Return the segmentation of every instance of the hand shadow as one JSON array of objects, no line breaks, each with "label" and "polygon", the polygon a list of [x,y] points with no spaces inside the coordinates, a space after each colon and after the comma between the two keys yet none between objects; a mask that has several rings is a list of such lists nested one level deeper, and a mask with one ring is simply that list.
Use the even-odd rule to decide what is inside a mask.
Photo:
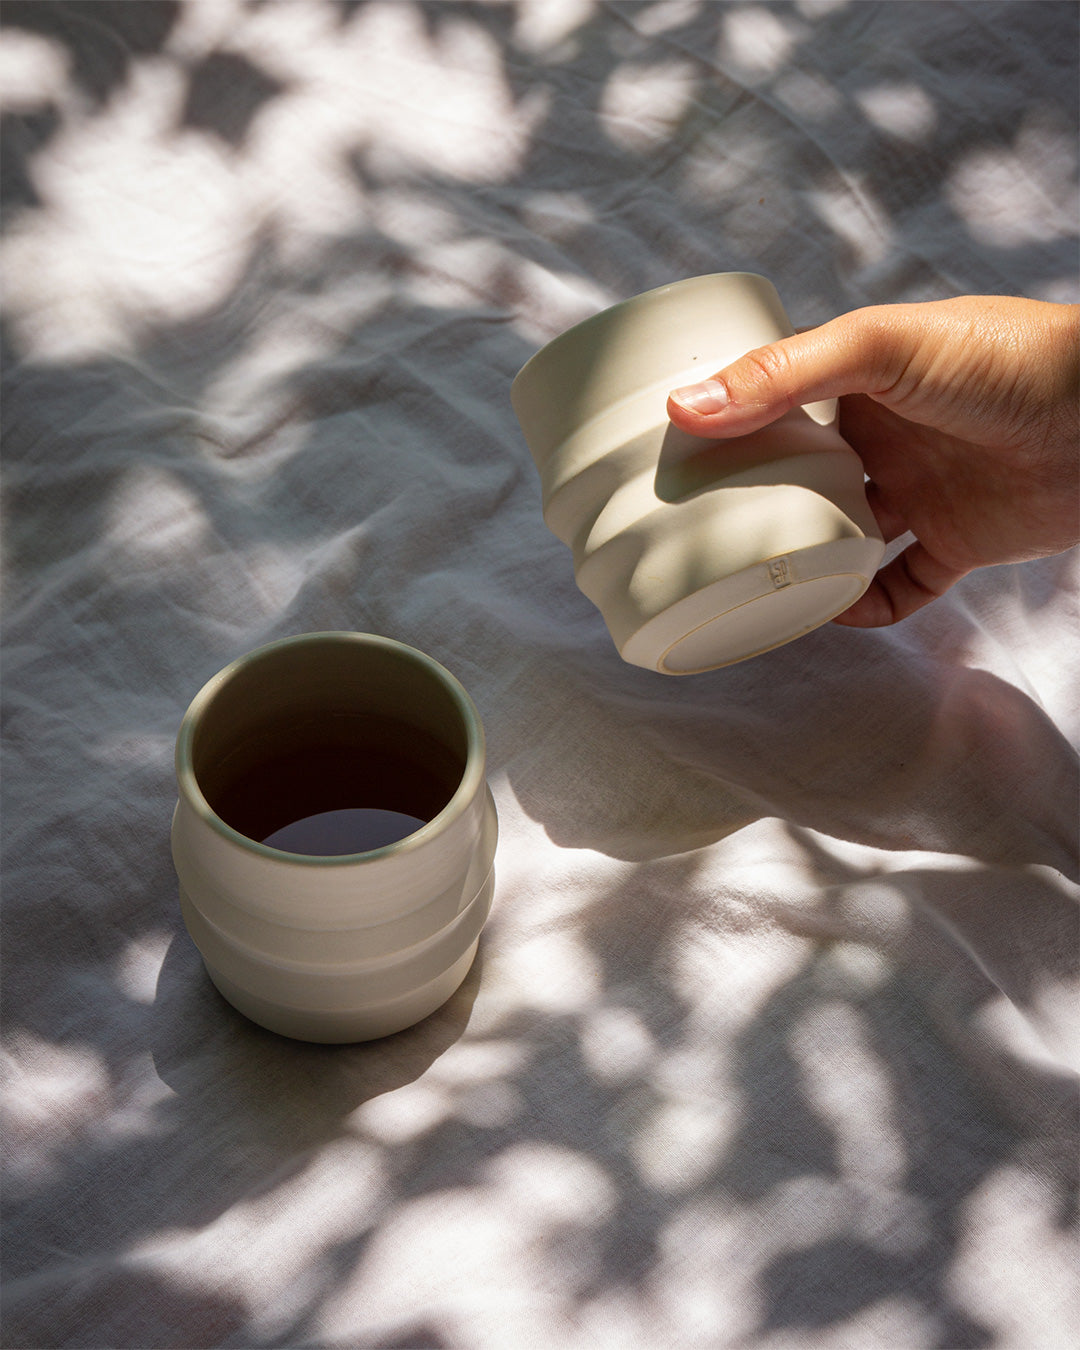
[{"label": "hand shadow", "polygon": [[1077,866],[1077,758],[1065,737],[1031,695],[991,672],[965,667],[956,659],[933,659],[894,630],[871,633],[828,626],[793,643],[729,668],[673,680],[624,667],[613,652],[571,651],[523,671],[514,692],[542,737],[505,736],[513,750],[505,767],[519,802],[557,844],[636,861],[707,845],[763,816],[774,816],[832,837],[886,850],[946,853],[1006,866],[1047,865],[1075,879]]},{"label": "hand shadow", "polygon": [[822,423],[801,407],[792,409],[775,421],[753,433],[721,440],[694,436],[670,424],[666,425],[657,461],[654,488],[657,498],[672,505],[724,486],[730,480],[744,474],[753,474],[753,482],[768,485],[794,481],[786,461],[804,454],[834,453],[841,449],[835,425]]}]

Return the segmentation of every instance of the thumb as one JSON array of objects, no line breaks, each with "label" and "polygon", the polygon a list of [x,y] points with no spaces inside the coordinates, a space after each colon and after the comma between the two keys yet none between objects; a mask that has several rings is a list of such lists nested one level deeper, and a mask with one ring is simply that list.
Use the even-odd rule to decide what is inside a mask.
[{"label": "thumb", "polygon": [[753,350],[703,382],[671,392],[666,409],[671,423],[690,434],[706,437],[726,437],[746,434],[767,425],[794,407],[852,393],[878,394],[886,391],[900,378],[911,354],[900,330],[883,313],[883,306],[848,313],[817,327]]}]

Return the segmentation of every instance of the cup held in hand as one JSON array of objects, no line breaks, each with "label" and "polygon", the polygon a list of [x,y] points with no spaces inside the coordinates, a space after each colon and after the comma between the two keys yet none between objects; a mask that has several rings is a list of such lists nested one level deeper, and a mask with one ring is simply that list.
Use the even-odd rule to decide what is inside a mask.
[{"label": "cup held in hand", "polygon": [[633,664],[668,674],[695,673],[740,661],[797,638],[845,610],[867,588],[884,554],[884,545],[865,496],[861,461],[837,432],[835,402],[809,405],[748,436],[721,441],[691,437],[671,425],[665,410],[670,390],[698,382],[753,349],[794,332],[770,281],[748,273],[725,273],[685,280],[635,297],[582,322],[544,347],[521,369],[512,386],[512,402],[541,477],[545,522],[572,551],[578,587],[599,607],[621,656]]}]

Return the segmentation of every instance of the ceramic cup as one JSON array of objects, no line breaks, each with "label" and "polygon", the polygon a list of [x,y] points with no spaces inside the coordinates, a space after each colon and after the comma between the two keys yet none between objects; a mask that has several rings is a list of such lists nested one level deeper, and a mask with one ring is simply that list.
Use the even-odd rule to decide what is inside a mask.
[{"label": "ceramic cup", "polygon": [[[466,691],[448,671],[423,653],[386,638],[352,632],[326,632],[287,638],[243,656],[211,679],[192,701],[179,730],[175,757],[179,797],[171,831],[183,918],[214,983],[227,1000],[254,1021],[275,1032],[308,1041],[349,1042],[384,1036],[414,1024],[436,1010],[460,985],[473,961],[493,894],[497,817],[485,779],[485,744],[480,718]],[[259,782],[264,758],[303,737],[368,744],[376,726],[411,765],[438,760],[448,800],[428,822],[402,839],[368,851],[327,856],[288,852],[247,836],[218,813],[240,771],[254,763]]]},{"label": "ceramic cup", "polygon": [[572,551],[578,586],[599,607],[621,656],[630,663],[667,674],[689,674],[737,662],[788,642],[827,622],[854,602],[871,581],[884,553],[882,538],[866,501],[861,461],[837,432],[835,401],[793,410],[767,428],[736,440],[720,441],[691,437],[669,424],[665,405],[670,390],[700,381],[745,353],[794,332],[772,283],[750,273],[724,273],[687,279],[637,296],[592,317],[552,340],[523,367],[512,385],[511,400],[540,474],[545,522]]}]

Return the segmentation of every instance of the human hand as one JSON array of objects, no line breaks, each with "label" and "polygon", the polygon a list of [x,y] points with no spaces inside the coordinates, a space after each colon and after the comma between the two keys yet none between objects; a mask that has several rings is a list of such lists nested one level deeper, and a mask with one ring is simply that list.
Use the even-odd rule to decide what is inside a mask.
[{"label": "human hand", "polygon": [[861,457],[868,479],[867,498],[887,543],[910,530],[916,540],[878,572],[870,587],[836,622],[860,627],[887,626],[918,610],[975,568],[1055,554],[1080,541],[1080,307],[1007,297],[987,296],[864,308],[747,354],[707,381],[671,393],[667,411],[672,424],[697,437],[730,438],[757,430],[795,406],[839,396],[839,431]]}]

